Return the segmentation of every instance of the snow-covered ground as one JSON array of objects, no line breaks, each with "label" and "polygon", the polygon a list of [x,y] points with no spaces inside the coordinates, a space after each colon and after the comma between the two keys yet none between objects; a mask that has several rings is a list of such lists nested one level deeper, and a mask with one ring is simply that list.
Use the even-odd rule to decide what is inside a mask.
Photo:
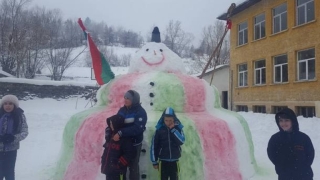
[{"label": "snow-covered ground", "polygon": [[[29,128],[29,136],[25,140],[21,142],[21,147],[18,153],[16,169],[16,179],[33,180],[45,180],[49,179],[49,173],[59,155],[62,139],[62,135],[64,127],[70,116],[91,106],[91,102],[83,99],[71,98],[72,99],[58,101],[51,99],[37,99],[25,101],[21,101],[21,106],[25,111],[27,117]],[[274,120],[274,115],[270,114],[261,114],[249,112],[249,113],[239,112],[247,121],[251,130],[252,135],[255,148],[255,157],[261,169],[261,174],[254,177],[250,180],[272,180],[277,179],[272,165],[268,159],[266,152],[267,144],[269,139],[272,134],[278,131],[277,127]],[[307,118],[299,117],[300,130],[308,134],[312,140],[316,151],[316,156],[312,167],[315,174],[314,180],[320,180],[320,174],[319,170],[320,166],[320,160],[317,153],[320,147],[320,135],[317,130],[320,125],[320,118]]]}]

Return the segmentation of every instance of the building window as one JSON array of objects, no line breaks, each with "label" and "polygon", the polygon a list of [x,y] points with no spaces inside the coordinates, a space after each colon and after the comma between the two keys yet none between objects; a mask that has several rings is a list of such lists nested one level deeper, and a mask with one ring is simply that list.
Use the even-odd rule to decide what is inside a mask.
[{"label": "building window", "polygon": [[287,106],[272,106],[272,113],[276,114],[276,113],[285,108],[287,108]]},{"label": "building window", "polygon": [[309,108],[308,106],[306,107],[299,106],[297,107],[298,115],[298,116],[302,116],[307,118],[308,117],[315,117],[316,115],[315,111],[315,107],[310,106]]},{"label": "building window", "polygon": [[238,113],[240,111],[244,112],[248,112],[248,106],[242,105],[238,105],[237,108]]},{"label": "building window", "polygon": [[260,61],[255,61],[255,75],[254,73],[255,81],[255,85],[259,85],[267,83],[266,82],[266,67],[265,60],[258,60]]},{"label": "building window", "polygon": [[273,9],[273,33],[277,33],[287,29],[287,4],[285,3]]},{"label": "building window", "polygon": [[247,22],[244,22],[238,25],[238,45],[242,45],[247,43],[248,41],[248,27]]},{"label": "building window", "polygon": [[265,37],[265,14],[261,14],[257,16],[256,16],[254,20],[255,24],[254,25],[254,39],[257,40],[262,38]]},{"label": "building window", "polygon": [[299,51],[298,54],[298,80],[310,80],[315,79],[315,49],[309,49],[307,50]]},{"label": "building window", "polygon": [[264,106],[253,106],[253,109],[255,113],[266,113],[266,107]]},{"label": "building window", "polygon": [[247,82],[247,64],[241,64],[243,65],[239,65],[238,68],[238,85],[239,87],[243,87],[248,85]]},{"label": "building window", "polygon": [[279,83],[288,82],[288,64],[287,55],[282,55],[274,57],[274,83]]},{"label": "building window", "polygon": [[296,4],[297,8],[296,10],[297,14],[296,13],[297,19],[297,25],[305,24],[306,23],[311,21],[315,19],[315,15],[314,0],[296,0]]}]

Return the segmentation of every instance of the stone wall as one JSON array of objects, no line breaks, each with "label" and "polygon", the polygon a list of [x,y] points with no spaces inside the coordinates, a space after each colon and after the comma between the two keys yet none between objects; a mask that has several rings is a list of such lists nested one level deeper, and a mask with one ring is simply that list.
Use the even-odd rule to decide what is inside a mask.
[{"label": "stone wall", "polygon": [[32,99],[36,97],[41,98],[46,98],[63,99],[76,96],[87,99],[93,97],[95,98],[96,91],[97,91],[99,87],[91,86],[87,86],[83,87],[79,86],[71,86],[65,85],[63,86],[45,85],[26,84],[22,83],[2,82],[0,82],[0,98],[5,95],[8,94],[12,94],[16,95],[19,99],[24,100]]}]

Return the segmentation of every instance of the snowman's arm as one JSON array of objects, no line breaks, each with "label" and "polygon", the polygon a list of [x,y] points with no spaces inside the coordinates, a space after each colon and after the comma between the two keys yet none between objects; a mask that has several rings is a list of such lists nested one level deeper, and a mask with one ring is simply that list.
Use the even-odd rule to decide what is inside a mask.
[{"label": "snowman's arm", "polygon": [[141,109],[136,115],[134,118],[134,120],[133,125],[128,127],[122,128],[121,129],[118,133],[121,137],[131,137],[139,135],[143,133],[145,129],[145,127],[147,120],[147,115],[145,110],[143,109]]}]

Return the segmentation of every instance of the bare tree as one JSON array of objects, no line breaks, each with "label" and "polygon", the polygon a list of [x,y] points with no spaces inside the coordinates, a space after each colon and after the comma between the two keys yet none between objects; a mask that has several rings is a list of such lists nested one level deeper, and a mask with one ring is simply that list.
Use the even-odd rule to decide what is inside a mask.
[{"label": "bare tree", "polygon": [[61,49],[48,49],[46,53],[47,53],[48,63],[49,61],[48,67],[52,74],[51,79],[57,81],[63,80],[62,79],[63,75],[65,71],[66,70],[70,67],[76,62],[78,57],[85,49],[82,50],[79,54],[74,57],[72,57],[72,53],[74,49],[75,48],[65,48]]},{"label": "bare tree", "polygon": [[68,19],[67,20],[63,22],[62,29],[61,38],[65,40],[65,42],[62,47],[77,47],[82,45],[82,40],[84,36],[83,31],[80,29],[78,24],[76,20]]},{"label": "bare tree", "polygon": [[47,12],[44,8],[35,7],[29,11],[28,16],[28,28],[29,30],[27,34],[27,39],[28,43],[26,45],[27,52],[23,65],[24,72],[25,74],[24,76],[31,79],[35,77],[36,72],[44,67],[45,63],[44,56],[44,51],[43,49],[45,48],[49,41],[49,36],[46,28]]},{"label": "bare tree", "polygon": [[[225,25],[222,21],[217,21],[213,24],[203,28],[203,33],[200,45],[195,51],[196,60],[197,66],[200,70],[204,68],[205,64],[208,62],[209,58],[213,51],[217,46],[224,33]],[[229,44],[229,40],[226,38],[224,42],[218,51],[212,62],[209,66],[209,68],[212,68],[217,65],[224,64],[228,64],[229,60],[229,52],[230,48]]]},{"label": "bare tree", "polygon": [[182,30],[181,23],[180,21],[175,21],[171,20],[167,26],[166,29],[164,37],[165,37],[164,41],[162,42],[165,44],[173,51],[178,54],[178,55],[183,57],[189,49],[192,41],[193,41],[194,37],[191,33],[188,33]]},{"label": "bare tree", "polygon": [[19,77],[21,68],[22,62],[26,55],[26,51],[25,46],[26,42],[27,26],[26,13],[24,10],[24,8],[30,0],[4,0],[1,2],[0,13],[0,25],[1,43],[0,47],[1,55],[0,62],[3,69],[4,70]]},{"label": "bare tree", "polygon": [[[54,11],[49,11],[47,22],[48,22],[49,32],[49,38],[50,38],[48,47],[46,49],[46,58],[48,63],[47,65],[52,74],[52,75],[51,79],[60,81],[62,78],[64,72],[75,63],[79,55],[84,52],[85,48],[78,54],[76,56],[72,57],[73,52],[75,48],[71,46],[67,46],[63,45],[69,43],[69,41],[70,37],[63,33],[62,29],[63,29],[61,14],[59,10],[52,10]],[[65,48],[60,48],[63,47]]]}]

